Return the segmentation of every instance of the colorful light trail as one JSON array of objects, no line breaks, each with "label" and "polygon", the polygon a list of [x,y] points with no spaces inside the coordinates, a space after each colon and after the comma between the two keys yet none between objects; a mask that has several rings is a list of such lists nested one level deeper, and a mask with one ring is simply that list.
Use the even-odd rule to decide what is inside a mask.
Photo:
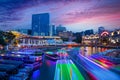
[{"label": "colorful light trail", "polygon": [[80,59],[81,61],[82,59],[82,66],[83,64],[85,68],[93,75],[94,75],[97,80],[119,80],[120,79],[119,75],[118,75],[111,71],[96,63],[88,58],[83,56],[79,54],[78,56]]},{"label": "colorful light trail", "polygon": [[71,60],[58,60],[56,64],[56,67],[54,80],[85,80],[81,73],[80,72],[75,65]]}]

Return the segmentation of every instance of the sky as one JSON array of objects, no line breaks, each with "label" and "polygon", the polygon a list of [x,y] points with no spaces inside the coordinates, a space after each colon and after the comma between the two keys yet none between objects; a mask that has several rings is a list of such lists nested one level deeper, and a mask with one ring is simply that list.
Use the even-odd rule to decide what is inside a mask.
[{"label": "sky", "polygon": [[74,32],[78,32],[90,29],[94,29],[96,31],[99,29],[97,28],[101,26],[105,27],[105,29],[109,30],[120,29],[120,0],[0,0],[0,29],[3,30],[20,29],[25,28],[23,29],[31,28],[31,24],[32,14],[49,13],[50,15],[50,24],[58,26],[60,24],[64,26],[69,30]]}]

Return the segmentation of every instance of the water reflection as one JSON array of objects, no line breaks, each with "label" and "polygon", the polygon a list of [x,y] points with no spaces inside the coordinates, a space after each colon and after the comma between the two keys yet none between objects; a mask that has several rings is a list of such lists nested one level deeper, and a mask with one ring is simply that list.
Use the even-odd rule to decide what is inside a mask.
[{"label": "water reflection", "polygon": [[109,49],[107,48],[95,47],[80,47],[80,49],[83,55],[86,56],[90,56],[92,54],[100,52],[103,52]]}]

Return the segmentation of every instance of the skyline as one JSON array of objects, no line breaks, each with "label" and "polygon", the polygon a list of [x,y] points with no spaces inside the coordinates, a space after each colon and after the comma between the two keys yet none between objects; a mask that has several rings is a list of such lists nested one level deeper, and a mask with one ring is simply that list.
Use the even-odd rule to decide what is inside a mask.
[{"label": "skyline", "polygon": [[35,14],[46,13],[50,13],[50,23],[56,25],[62,24],[64,26],[69,30],[76,32],[83,31],[89,29],[94,29],[95,31],[99,29],[97,28],[101,26],[105,27],[105,29],[111,30],[118,29],[120,26],[120,4],[120,0],[50,0],[52,1],[46,0],[8,0],[3,0],[5,1],[0,1],[0,29],[5,30],[11,29],[15,29],[19,27],[22,28],[31,28],[32,15]]}]

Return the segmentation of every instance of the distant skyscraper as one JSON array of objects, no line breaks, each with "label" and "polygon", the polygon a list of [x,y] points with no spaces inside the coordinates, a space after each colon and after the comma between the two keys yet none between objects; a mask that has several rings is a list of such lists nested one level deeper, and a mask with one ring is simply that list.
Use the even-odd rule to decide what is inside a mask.
[{"label": "distant skyscraper", "polygon": [[50,25],[50,36],[55,36],[55,25]]},{"label": "distant skyscraper", "polygon": [[56,25],[52,25],[52,34],[54,37],[56,33],[55,26]]},{"label": "distant skyscraper", "polygon": [[98,33],[100,34],[106,29],[103,27],[99,27],[98,29]]},{"label": "distant skyscraper", "polygon": [[50,28],[49,23],[50,22],[49,19],[49,13],[44,13],[40,14],[36,14],[32,15],[32,35],[37,36],[49,36],[50,32]]},{"label": "distant skyscraper", "polygon": [[58,36],[59,32],[62,32],[66,31],[66,28],[61,26],[60,24],[57,28],[56,26],[56,33]]}]

